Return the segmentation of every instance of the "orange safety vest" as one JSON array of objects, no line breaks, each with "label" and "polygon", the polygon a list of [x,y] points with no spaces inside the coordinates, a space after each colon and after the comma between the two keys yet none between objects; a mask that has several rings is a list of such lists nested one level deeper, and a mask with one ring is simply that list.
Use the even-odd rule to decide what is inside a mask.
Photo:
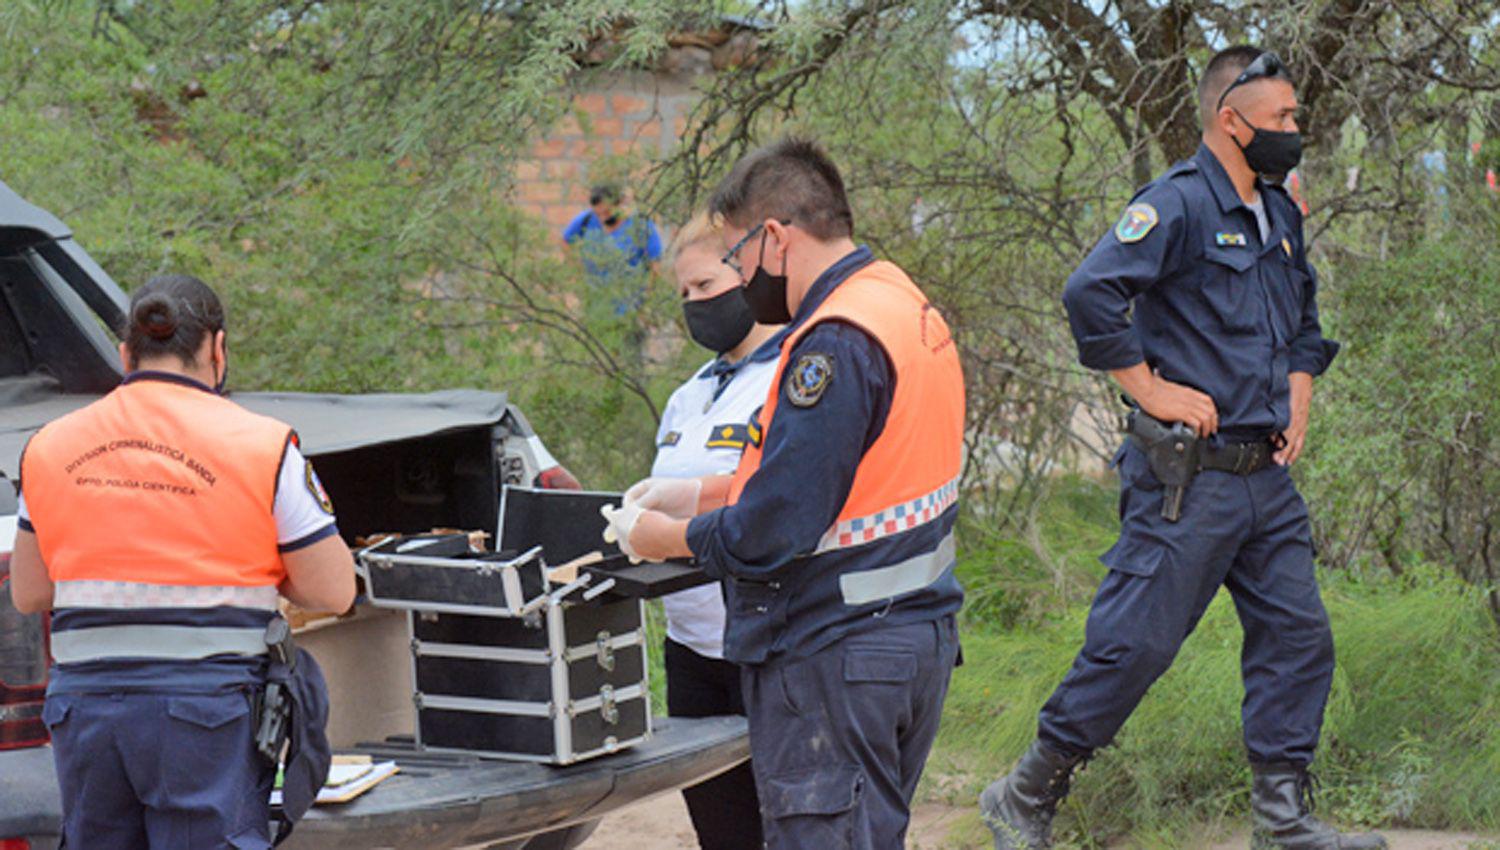
[{"label": "orange safety vest", "polygon": [[[22,492],[54,590],[54,654],[60,663],[112,657],[203,657],[224,652],[251,654],[265,651],[259,634],[276,607],[278,586],[286,576],[277,545],[274,499],[284,452],[294,436],[288,425],[250,412],[192,382],[163,373],[135,373],[109,395],[42,428],[28,444],[22,460]],[[183,640],[182,614],[173,615],[168,631],[151,631],[149,621],[130,612],[197,609],[199,617],[190,624],[213,630],[214,640],[203,630]],[[66,627],[80,610],[113,611],[116,630],[91,639]]]},{"label": "orange safety vest", "polygon": [[[805,322],[783,341],[781,360],[760,419],[768,432],[774,425],[784,372],[796,343],[821,321],[839,320],[859,327],[882,345],[894,370],[895,390],[884,429],[860,461],[848,496],[833,527],[825,534],[817,552],[855,546],[914,528],[939,516],[957,500],[958,479],[961,472],[965,415],[965,392],[960,362],[947,323],[908,276],[891,262],[877,261],[863,267],[834,289]],[[731,485],[728,502],[734,505],[759,467],[764,439],[745,450]]]}]

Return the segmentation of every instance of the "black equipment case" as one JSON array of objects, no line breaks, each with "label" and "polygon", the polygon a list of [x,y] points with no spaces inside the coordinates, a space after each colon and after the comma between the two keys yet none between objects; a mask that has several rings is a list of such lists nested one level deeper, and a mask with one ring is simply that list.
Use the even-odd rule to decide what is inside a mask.
[{"label": "black equipment case", "polygon": [[[617,494],[507,487],[502,494],[497,553],[473,553],[463,535],[411,538],[379,544],[360,553],[359,563],[372,604],[407,609],[410,622],[417,745],[432,750],[457,750],[492,757],[564,764],[614,752],[650,737],[651,717],[642,600],[703,582],[698,570],[677,563],[630,565],[618,551],[601,543],[599,506],[620,502]],[[558,587],[546,579],[548,564],[559,565],[594,550],[609,553],[603,561],[581,570],[576,580]]]}]

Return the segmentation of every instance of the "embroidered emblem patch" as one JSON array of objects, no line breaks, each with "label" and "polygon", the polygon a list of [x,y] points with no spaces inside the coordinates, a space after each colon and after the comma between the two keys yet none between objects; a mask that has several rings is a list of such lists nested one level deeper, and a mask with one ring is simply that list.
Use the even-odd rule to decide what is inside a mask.
[{"label": "embroidered emblem patch", "polygon": [[760,414],[764,407],[758,407],[751,416],[747,426],[747,436],[749,444],[754,447],[760,447],[763,437],[763,430],[760,423]]},{"label": "embroidered emblem patch", "polygon": [[1220,232],[1216,234],[1216,244],[1219,246],[1243,247],[1247,245],[1247,241],[1246,236],[1242,233]]},{"label": "embroidered emblem patch", "polygon": [[801,356],[790,368],[785,387],[788,398],[794,406],[811,407],[817,403],[826,389],[833,375],[833,359],[825,353],[809,353]]},{"label": "embroidered emblem patch", "polygon": [[1147,203],[1136,203],[1128,207],[1115,229],[1116,236],[1119,241],[1126,244],[1137,242],[1144,238],[1154,227],[1159,222],[1158,213],[1152,205]]},{"label": "embroidered emblem patch", "polygon": [[664,435],[659,445],[661,447],[672,447],[677,445],[681,439],[681,432],[677,431],[671,431]]},{"label": "embroidered emblem patch", "polygon": [[305,485],[320,507],[326,513],[332,515],[334,510],[331,500],[316,474],[310,461],[305,461]]},{"label": "embroidered emblem patch", "polygon": [[710,432],[704,448],[719,448],[742,449],[750,442],[750,427],[746,424],[724,424],[715,426]]},{"label": "embroidered emblem patch", "polygon": [[933,352],[939,352],[953,343],[950,329],[937,309],[929,303],[923,303],[921,318],[921,337],[923,345]]}]

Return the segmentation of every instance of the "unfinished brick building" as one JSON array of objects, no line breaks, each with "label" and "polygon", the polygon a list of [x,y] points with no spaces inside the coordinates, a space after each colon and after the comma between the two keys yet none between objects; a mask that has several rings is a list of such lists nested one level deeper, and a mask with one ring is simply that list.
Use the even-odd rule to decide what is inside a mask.
[{"label": "unfinished brick building", "polygon": [[724,18],[715,30],[676,34],[654,67],[618,71],[601,69],[613,44],[603,41],[579,59],[583,68],[575,82],[572,112],[532,145],[530,158],[519,161],[515,169],[514,200],[521,208],[537,216],[556,233],[587,204],[589,185],[602,179],[621,179],[621,170],[640,172],[647,163],[672,151],[683,133],[705,77],[741,61],[753,46],[757,25],[739,18]]}]

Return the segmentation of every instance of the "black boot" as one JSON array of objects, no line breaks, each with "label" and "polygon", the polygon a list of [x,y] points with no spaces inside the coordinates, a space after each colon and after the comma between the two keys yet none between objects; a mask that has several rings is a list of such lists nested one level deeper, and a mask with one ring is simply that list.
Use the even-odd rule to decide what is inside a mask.
[{"label": "black boot", "polygon": [[982,793],[979,800],[982,818],[994,835],[994,850],[1044,850],[1051,847],[1051,824],[1057,805],[1068,793],[1072,771],[1085,759],[1056,751],[1038,740],[1034,742],[1009,774],[989,785]]},{"label": "black boot", "polygon": [[1384,850],[1388,846],[1384,838],[1375,834],[1344,834],[1313,816],[1313,793],[1315,780],[1305,767],[1290,763],[1252,764],[1254,775],[1252,793],[1253,830],[1250,850]]}]

